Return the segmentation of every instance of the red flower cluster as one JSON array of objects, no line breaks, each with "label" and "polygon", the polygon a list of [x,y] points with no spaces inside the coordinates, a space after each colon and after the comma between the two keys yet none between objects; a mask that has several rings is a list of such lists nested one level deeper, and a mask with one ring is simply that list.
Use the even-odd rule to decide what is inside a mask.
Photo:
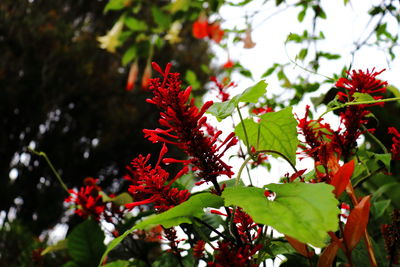
[{"label": "red flower cluster", "polygon": [[218,91],[218,95],[217,97],[223,102],[229,100],[230,96],[226,91],[230,88],[234,87],[237,85],[233,82],[229,82],[229,78],[225,77],[221,82],[214,76],[213,75],[210,79],[215,85]]},{"label": "red flower cluster", "polygon": [[397,129],[393,127],[389,127],[388,129],[388,133],[394,135],[392,138],[392,141],[393,143],[391,147],[392,159],[395,160],[400,160],[400,134],[397,130]]},{"label": "red flower cluster", "polygon": [[77,207],[74,212],[85,219],[91,216],[96,220],[99,220],[101,215],[105,209],[105,204],[100,194],[101,188],[97,185],[98,179],[94,179],[89,177],[84,180],[85,186],[81,187],[79,191],[73,190],[74,189],[69,190],[70,196],[64,200],[67,202],[76,203]]},{"label": "red flower cluster", "polygon": [[399,264],[400,256],[400,210],[398,209],[394,209],[392,215],[392,223],[390,224],[383,224],[381,227],[381,231],[384,238],[386,251],[388,252],[388,256],[387,257],[390,263],[392,263],[396,265]]},{"label": "red flower cluster", "polygon": [[198,20],[194,22],[193,26],[192,27],[192,33],[194,37],[198,39],[202,39],[207,37],[216,42],[216,43],[220,43],[223,37],[224,33],[224,32],[220,27],[220,23],[218,22],[210,23],[207,21],[207,17],[203,16],[200,16]]},{"label": "red flower cluster", "polygon": [[255,114],[256,115],[260,115],[271,112],[274,112],[273,108],[269,107],[262,107],[258,108],[254,107],[251,111],[251,113]]},{"label": "red flower cluster", "polygon": [[170,249],[166,251],[169,252],[173,254],[178,257],[180,257],[180,253],[181,249],[178,248],[179,243],[184,240],[180,239],[180,240],[177,238],[176,231],[174,228],[166,228],[168,229],[164,229],[165,238],[169,243]]},{"label": "red flower cluster", "polygon": [[[375,78],[385,70],[376,73],[373,69],[370,73],[368,69],[365,74],[362,70],[349,72],[350,78],[340,78],[336,83],[336,87],[345,89],[345,92],[338,92],[339,101],[348,102],[354,100],[354,96],[355,92],[369,94],[375,99],[381,99],[382,95],[375,95],[378,93],[382,93],[386,91],[387,83]],[[357,145],[356,141],[363,132],[360,127],[368,122],[367,116],[371,112],[365,109],[366,107],[376,105],[378,104],[369,104],[367,105],[355,105],[346,107],[345,111],[340,114],[341,120],[345,127],[345,130],[339,135],[338,135],[342,149],[342,154],[345,159],[349,158],[352,154],[352,151]],[[383,106],[383,103],[379,104]]]},{"label": "red flower cluster", "polygon": [[214,267],[241,267],[246,266],[253,267],[258,266],[254,261],[253,255],[254,255],[261,249],[262,245],[254,245],[256,246],[247,245],[237,248],[232,242],[228,241],[218,242],[219,247],[215,249],[214,262],[209,262],[207,266]]},{"label": "red flower cluster", "polygon": [[372,95],[378,93],[384,93],[386,90],[387,83],[375,78],[380,74],[386,69],[384,69],[376,73],[373,68],[370,73],[368,69],[366,73],[361,70],[349,72],[346,74],[350,75],[350,79],[345,78],[343,77],[339,79],[336,83],[336,87],[345,89],[348,92],[342,93],[344,92],[338,92],[339,100],[344,101],[349,101],[353,100],[352,97],[356,92],[360,93],[364,93],[371,94],[374,99],[380,99],[383,97],[378,95]]},{"label": "red flower cluster", "polygon": [[[305,116],[301,119],[297,118],[299,122],[298,125],[300,132],[305,138],[305,143],[299,145],[303,150],[304,153],[314,159],[315,163],[318,182],[325,181],[329,182],[331,177],[338,169],[338,162],[342,151],[337,141],[337,134],[331,129],[329,124],[325,123],[322,123],[322,119],[316,120],[308,120],[308,116],[310,107],[307,104]],[[318,169],[318,166],[322,166],[324,172]]]},{"label": "red flower cluster", "polygon": [[212,101],[206,102],[200,110],[194,105],[194,99],[189,100],[191,90],[191,86],[185,90],[181,90],[180,73],[169,73],[172,64],[168,64],[164,73],[156,63],[153,63],[153,68],[163,76],[163,81],[157,78],[150,81],[149,89],[153,92],[154,96],[152,99],[148,99],[147,102],[154,104],[161,110],[159,123],[167,129],[143,130],[145,136],[151,141],[155,143],[162,142],[173,144],[183,150],[190,158],[186,160],[164,159],[163,163],[181,163],[194,165],[193,170],[198,172],[198,176],[206,181],[211,181],[219,192],[220,189],[217,182],[218,175],[226,175],[231,177],[233,174],[230,167],[221,159],[227,149],[233,146],[238,142],[233,133],[229,134],[221,144],[216,144],[223,131],[218,131],[212,136],[205,136],[201,128],[206,126],[206,118],[204,114],[208,108],[212,105]]},{"label": "red flower cluster", "polygon": [[259,235],[260,234],[262,229],[258,227],[258,226],[247,213],[245,213],[239,206],[236,210],[234,219],[234,223],[236,223],[236,226],[239,234],[244,244],[249,244],[256,240]]},{"label": "red flower cluster", "polygon": [[190,194],[187,190],[181,190],[171,187],[174,181],[175,181],[183,175],[187,173],[188,169],[186,166],[168,183],[169,173],[160,167],[159,165],[163,157],[167,151],[165,144],[164,144],[160,154],[159,160],[154,168],[149,164],[147,164],[150,158],[150,154],[145,157],[141,155],[131,161],[131,166],[127,167],[129,174],[124,177],[132,183],[129,187],[128,192],[132,195],[134,199],[138,201],[124,205],[126,208],[131,209],[139,205],[152,204],[157,211],[162,212],[167,210],[187,200]]},{"label": "red flower cluster", "polygon": [[201,240],[198,240],[194,246],[193,247],[193,256],[197,259],[203,258],[202,257],[204,253],[205,245],[206,244],[205,241]]}]

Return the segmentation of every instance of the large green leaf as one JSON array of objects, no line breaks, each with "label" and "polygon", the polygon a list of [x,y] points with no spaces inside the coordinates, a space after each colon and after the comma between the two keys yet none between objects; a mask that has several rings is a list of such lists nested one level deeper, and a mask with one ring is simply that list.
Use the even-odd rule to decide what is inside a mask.
[{"label": "large green leaf", "polygon": [[301,242],[310,244],[317,247],[323,247],[328,239],[327,231],[336,231],[338,224],[338,219],[339,209],[337,208],[338,202],[332,192],[334,187],[330,185],[321,183],[319,184],[290,183],[286,184],[270,184],[265,187],[277,194],[274,200],[267,199],[264,194],[264,189],[252,187],[238,187],[226,188],[222,195],[225,201],[225,205],[234,205],[239,206],[252,217],[255,222],[268,225],[280,232],[296,239]]},{"label": "large green leaf", "polygon": [[97,223],[92,220],[87,220],[74,228],[67,238],[68,251],[73,260],[80,266],[97,266],[98,263],[102,255],[105,250],[104,239],[104,234]]},{"label": "large green leaf", "polygon": [[218,208],[224,205],[223,199],[221,197],[207,192],[208,193],[201,193],[193,196],[183,203],[163,213],[151,216],[136,225],[130,229],[126,231],[120,236],[111,241],[103,255],[101,263],[108,253],[120,243],[121,243],[124,238],[137,229],[146,229],[156,225],[162,224],[163,226],[167,228],[185,223],[192,223],[192,218],[194,217],[201,218],[204,213],[203,209],[207,207],[211,207]]},{"label": "large green leaf", "polygon": [[233,113],[239,102],[257,103],[259,98],[265,94],[267,85],[264,80],[262,80],[253,86],[248,88],[240,94],[235,96],[230,100],[228,101],[215,103],[209,108],[207,112],[213,115],[220,121],[231,115]]},{"label": "large green leaf", "polygon": [[284,155],[295,165],[297,147],[299,142],[297,136],[297,122],[292,113],[292,108],[289,107],[277,112],[271,112],[260,116],[261,121],[258,123],[251,119],[246,119],[235,127],[235,132],[238,137],[246,143],[247,141],[243,126],[245,127],[250,147],[253,146],[258,150],[272,150],[280,152]]}]

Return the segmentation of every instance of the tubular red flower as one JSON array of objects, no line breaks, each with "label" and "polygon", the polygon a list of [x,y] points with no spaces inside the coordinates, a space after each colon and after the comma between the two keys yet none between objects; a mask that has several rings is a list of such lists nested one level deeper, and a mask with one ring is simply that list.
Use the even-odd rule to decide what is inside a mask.
[{"label": "tubular red flower", "polygon": [[[157,78],[150,81],[149,89],[153,92],[154,96],[148,102],[156,105],[161,111],[160,116],[160,124],[168,129],[159,129],[153,130],[145,129],[143,131],[148,139],[153,142],[163,142],[172,144],[183,150],[190,158],[184,164],[193,164],[198,171],[198,176],[217,185],[217,177],[220,175],[226,175],[232,177],[233,173],[230,166],[223,162],[221,158],[225,151],[236,144],[237,140],[234,134],[230,134],[219,146],[217,143],[220,132],[216,132],[213,136],[207,136],[203,133],[202,128],[207,126],[206,119],[204,114],[208,108],[212,105],[212,101],[206,102],[200,110],[194,105],[194,99],[189,99],[191,86],[184,90],[181,89],[180,73],[169,73],[170,63],[164,72],[160,72],[164,78],[162,82]],[[153,63],[156,70],[161,70],[159,66]],[[164,162],[174,162],[170,158]]]},{"label": "tubular red flower", "polygon": [[[373,68],[372,71],[363,72],[362,70],[347,72],[350,77],[348,78],[340,78],[336,83],[336,87],[345,89],[345,92],[338,92],[339,101],[346,102],[353,101],[355,92],[359,93],[370,94],[375,100],[383,98],[380,94],[386,91],[387,82],[375,78],[385,70],[382,70],[376,73]],[[356,141],[363,132],[361,127],[368,122],[367,117],[370,113],[366,108],[370,106],[379,105],[383,106],[385,103],[375,103],[371,104],[355,105],[346,107],[344,112],[340,112],[341,121],[346,128],[337,136],[342,148],[342,154],[345,159],[349,158],[353,154],[353,150],[357,145]],[[371,132],[374,129],[370,129]]]},{"label": "tubular red flower", "polygon": [[102,189],[96,184],[99,179],[94,179],[89,177],[84,180],[85,186],[81,187],[79,191],[73,190],[74,189],[69,190],[70,196],[64,200],[67,202],[71,202],[77,205],[76,206],[75,213],[84,218],[92,217],[99,222],[100,217],[105,209],[105,204],[103,201],[102,197],[99,193]]},{"label": "tubular red flower", "polygon": [[187,200],[190,194],[187,190],[180,190],[176,188],[172,188],[171,185],[180,177],[188,172],[188,168],[184,167],[173,179],[169,181],[169,173],[162,169],[159,165],[167,150],[165,144],[161,150],[159,160],[154,168],[147,163],[151,156],[144,157],[141,155],[131,161],[131,166],[127,167],[130,174],[124,177],[132,183],[129,187],[128,192],[133,196],[136,201],[125,205],[126,208],[131,209],[140,205],[153,204],[155,209],[160,212],[165,211]]},{"label": "tubular red flower", "polygon": [[[387,82],[385,82],[375,78],[380,74],[386,69],[376,72],[374,67],[371,72],[367,69],[366,73],[361,70],[349,72],[346,73],[350,75],[350,79],[342,77],[336,83],[336,87],[342,88],[347,90],[347,94],[345,93],[340,93],[338,98],[345,98],[349,96],[352,96],[355,92],[371,94],[382,93],[386,91]],[[378,99],[382,97],[374,95],[373,98]]]},{"label": "tubular red flower", "polygon": [[233,244],[229,241],[224,241],[222,242],[218,242],[218,247],[215,252],[214,257],[215,260],[212,262],[208,262],[208,266],[213,267],[240,267],[247,266],[252,267],[259,266],[255,262],[255,258],[252,257],[262,248],[261,244],[253,246],[247,245],[238,248]]},{"label": "tubular red flower", "polygon": [[205,241],[202,240],[198,240],[194,246],[193,247],[193,255],[196,259],[200,259],[203,255],[204,254],[205,244],[206,244]]}]

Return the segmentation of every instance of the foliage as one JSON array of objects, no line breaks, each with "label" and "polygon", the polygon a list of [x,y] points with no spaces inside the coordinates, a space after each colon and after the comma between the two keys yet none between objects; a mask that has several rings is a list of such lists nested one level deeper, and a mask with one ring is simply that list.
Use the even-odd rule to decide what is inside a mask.
[{"label": "foliage", "polygon": [[[1,135],[0,173],[5,177],[12,171],[19,174],[11,180],[3,179],[0,185],[2,217],[1,242],[0,265],[19,266],[197,266],[201,263],[210,266],[260,266],[268,259],[286,258],[282,266],[330,266],[334,264],[350,266],[392,266],[400,260],[399,203],[398,199],[400,146],[399,121],[387,119],[398,110],[399,91],[378,77],[384,70],[352,70],[351,66],[321,81],[318,72],[326,62],[339,60],[342,56],[335,51],[322,51],[319,45],[326,37],[317,25],[329,15],[320,1],[264,1],[279,13],[296,9],[298,24],[306,27],[299,32],[288,34],[284,49],[298,49],[297,56],[287,62],[270,62],[261,78],[270,80],[275,72],[282,88],[291,94],[271,97],[265,79],[231,97],[238,76],[254,80],[254,74],[230,55],[228,47],[241,42],[246,50],[257,45],[252,39],[253,23],[262,11],[245,15],[245,27],[225,28],[219,12],[224,5],[240,9],[255,2],[250,0],[234,2],[220,0],[174,1],[111,0],[94,4],[61,2],[27,1],[20,6],[9,0],[0,3],[2,25],[9,25],[0,36],[0,47],[5,50],[4,60],[0,67],[2,126],[7,132]],[[353,58],[364,45],[379,47],[393,61],[399,33],[391,31],[390,21],[400,22],[399,5],[385,1],[369,10],[373,31],[357,41],[351,54]],[[70,231],[64,240],[47,245],[47,229],[59,222],[68,222]],[[316,115],[307,104],[304,116],[293,114],[293,108],[301,108],[308,94],[318,91],[323,95],[312,99],[314,109],[325,107],[325,112]],[[211,65],[210,45],[228,55],[226,63],[220,66]],[[278,162],[269,155],[280,157],[292,169],[279,174],[275,169]],[[217,100],[200,103],[206,87],[212,90]],[[277,179],[279,183],[270,183],[258,172],[267,169]],[[63,217],[62,198],[75,213],[75,217]],[[305,71],[295,77],[289,69],[294,65]],[[220,131],[213,123],[210,116],[223,123]],[[327,92],[320,91],[327,83],[333,88]],[[142,133],[155,147],[141,140]],[[303,164],[304,157],[313,163],[309,166]],[[233,132],[229,133],[228,121],[232,121]],[[112,240],[106,246],[105,236]]]}]

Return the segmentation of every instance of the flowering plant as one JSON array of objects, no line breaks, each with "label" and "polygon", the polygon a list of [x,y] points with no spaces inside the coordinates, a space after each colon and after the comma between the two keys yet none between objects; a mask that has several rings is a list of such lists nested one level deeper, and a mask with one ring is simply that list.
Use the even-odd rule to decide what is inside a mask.
[{"label": "flowering plant", "polygon": [[[162,264],[185,266],[198,266],[201,262],[209,266],[259,266],[281,254],[310,266],[332,266],[335,261],[356,267],[358,250],[364,250],[368,264],[378,266],[384,261],[394,264],[398,262],[399,230],[399,210],[394,208],[393,221],[381,225],[383,238],[388,255],[383,258],[376,253],[378,238],[370,234],[367,224],[376,216],[374,196],[364,194],[358,190],[360,184],[373,176],[363,176],[364,172],[375,172],[390,178],[390,160],[398,160],[399,132],[393,127],[388,129],[393,141],[390,151],[375,138],[384,153],[363,152],[358,143],[360,135],[372,135],[375,129],[367,128],[371,107],[382,107],[387,102],[399,100],[396,98],[383,98],[388,83],[376,78],[382,72],[354,70],[338,80],[335,85],[339,90],[335,99],[318,119],[311,119],[311,106],[306,106],[304,116],[294,115],[290,106],[276,111],[269,107],[253,107],[266,92],[267,84],[261,81],[233,97],[225,94],[222,102],[207,101],[200,109],[195,106],[190,87],[182,89],[180,74],[171,72],[171,63],[163,69],[154,62],[152,67],[160,76],[150,80],[148,89],[153,95],[146,101],[160,109],[159,128],[142,130],[148,141],[162,145],[156,164],[150,164],[151,156],[138,155],[127,168],[125,179],[128,183],[127,191],[117,196],[105,194],[93,178],[86,178],[84,187],[71,191],[65,202],[74,203],[75,213],[84,218],[92,219],[77,227],[68,237],[68,248],[75,263],[113,266],[119,262],[136,266],[158,266]],[[263,168],[262,162],[271,160],[266,154],[282,158],[292,169],[277,183],[256,185],[254,179],[256,172],[248,170],[248,182],[243,180],[242,173],[246,167]],[[101,237],[101,232],[96,223],[106,222],[112,226],[109,231],[114,238],[106,247],[97,245],[94,257],[79,254],[79,235],[90,228]],[[236,111],[241,119],[232,133],[224,133],[211,125],[204,113],[209,113],[221,121],[233,115]],[[114,251],[133,245],[139,250],[128,253],[133,259],[120,262]],[[324,120],[324,115],[335,110],[339,111],[339,125],[336,129]],[[235,171],[225,153],[237,153],[242,165]],[[168,147],[177,147],[187,156],[180,159],[168,157]],[[314,168],[297,170],[298,159],[311,158]],[[164,244],[166,248],[153,251],[161,259],[155,259],[143,244],[151,244],[153,248]],[[170,163],[180,167],[173,176],[166,168]],[[249,106],[249,118],[243,118],[242,113]]]}]

